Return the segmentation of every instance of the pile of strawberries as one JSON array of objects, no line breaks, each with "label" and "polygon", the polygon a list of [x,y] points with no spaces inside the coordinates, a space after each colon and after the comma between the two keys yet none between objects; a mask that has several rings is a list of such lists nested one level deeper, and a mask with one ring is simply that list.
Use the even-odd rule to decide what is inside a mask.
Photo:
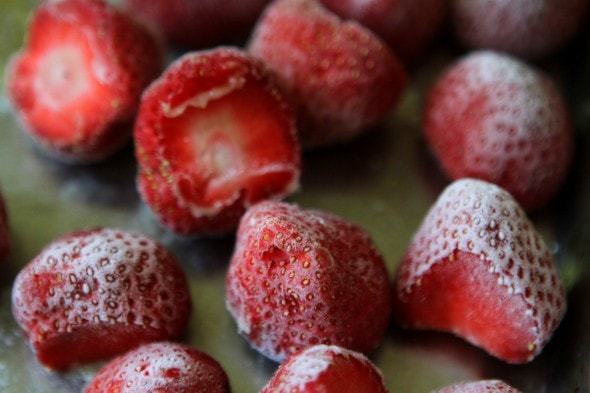
[{"label": "pile of strawberries", "polygon": [[[123,1],[118,7],[102,0],[45,0],[32,12],[26,43],[7,65],[7,94],[24,130],[41,153],[74,166],[104,161],[132,141],[138,166],[137,190],[159,223],[176,236],[237,235],[226,279],[226,305],[240,333],[258,353],[281,364],[262,392],[387,392],[382,374],[367,356],[378,348],[392,322],[409,329],[449,331],[508,364],[527,363],[540,354],[562,320],[567,307],[565,289],[552,254],[527,214],[548,205],[561,189],[575,154],[571,115],[558,83],[531,63],[565,47],[582,28],[590,8],[589,0],[546,1],[460,0],[356,0]],[[183,263],[153,238],[115,228],[78,229],[50,243],[17,275],[12,292],[13,313],[40,364],[56,372],[99,360],[109,360],[84,392],[230,392],[229,378],[217,360],[181,342],[193,309]],[[286,201],[300,186],[304,151],[350,142],[388,119],[401,101],[413,67],[421,61],[447,22],[464,53],[439,76],[423,102],[423,137],[449,183],[425,217],[391,276],[381,252],[363,228],[331,213],[302,207]],[[500,380],[455,384],[438,392],[517,392]],[[8,214],[0,203],[0,261],[10,257]]]}]

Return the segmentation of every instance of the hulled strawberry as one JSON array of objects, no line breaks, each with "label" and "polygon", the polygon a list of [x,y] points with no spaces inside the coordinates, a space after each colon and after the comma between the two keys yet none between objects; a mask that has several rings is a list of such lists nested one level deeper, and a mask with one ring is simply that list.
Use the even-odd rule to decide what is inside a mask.
[{"label": "hulled strawberry", "polygon": [[163,63],[163,55],[159,44],[147,29],[105,1],[99,0],[47,0],[40,3],[31,15],[26,43],[23,49],[13,56],[6,70],[7,92],[16,113],[23,122],[24,130],[45,152],[62,161],[74,163],[86,163],[102,160],[128,142],[131,136],[131,124],[136,112],[141,92],[149,82],[160,73]]},{"label": "hulled strawberry", "polygon": [[269,72],[261,62],[239,49],[225,47],[199,52],[189,53],[174,62],[162,76],[148,88],[143,96],[134,134],[139,170],[138,184],[141,195],[163,225],[180,235],[227,232],[234,229],[247,206],[262,199],[283,197],[298,189],[300,169],[300,150],[295,127],[295,118],[290,106],[282,97]]},{"label": "hulled strawberry", "polygon": [[183,0],[124,0],[123,2],[132,13],[137,15],[153,25],[155,29],[163,35],[167,42],[172,45],[187,49],[196,49],[234,42],[247,36],[265,6],[270,0],[227,0],[205,1]]},{"label": "hulled strawberry", "polygon": [[85,389],[83,393],[145,393],[149,392],[168,393],[188,392],[195,393],[227,393],[231,391],[227,375],[219,363],[210,356],[194,348],[181,344],[169,342],[159,342],[143,345],[112,360],[102,367]]},{"label": "hulled strawberry", "polygon": [[590,6],[590,0],[522,0],[518,1],[502,0],[451,0],[452,15],[451,20],[455,33],[459,41],[467,47],[481,49],[492,49],[509,53],[516,56],[530,59],[543,57],[551,54],[565,45],[579,32],[584,25]]},{"label": "hulled strawberry", "polygon": [[447,176],[452,179],[474,177],[495,183],[510,192],[527,211],[541,207],[554,197],[565,180],[572,160],[573,150],[573,136],[569,111],[560,92],[549,76],[516,59],[497,52],[481,51],[472,53],[455,62],[438,80],[428,95],[424,111],[423,125],[426,139]]},{"label": "hulled strawberry", "polygon": [[279,367],[271,379],[261,391],[261,393],[324,392],[363,393],[387,393],[381,372],[370,360],[360,353],[336,346],[320,345],[307,348],[292,355]]},{"label": "hulled strawberry", "polygon": [[365,231],[341,218],[325,212],[303,209],[296,205],[282,202],[265,201],[251,207],[242,219],[238,231],[236,245],[226,278],[226,301],[228,309],[237,322],[239,331],[255,349],[272,360],[281,361],[298,350],[317,344],[333,344],[366,353],[374,349],[382,339],[389,321],[391,307],[390,286],[385,265],[382,257]]},{"label": "hulled strawberry", "polygon": [[504,382],[499,380],[485,380],[482,381],[458,383],[438,390],[433,393],[519,393],[521,392]]},{"label": "hulled strawberry", "polygon": [[414,62],[424,53],[442,27],[448,8],[448,2],[439,0],[371,0],[360,2],[353,0],[320,0],[325,6],[343,18],[356,20],[370,29],[390,45],[393,50],[405,63]]},{"label": "hulled strawberry", "polygon": [[76,231],[52,242],[17,275],[12,292],[12,309],[14,317],[21,327],[40,363],[50,369],[64,370],[76,364],[108,358],[150,341],[178,338],[183,332],[189,320],[191,303],[189,291],[184,273],[172,254],[153,240],[140,234],[125,232],[110,227]]},{"label": "hulled strawberry", "polygon": [[463,179],[454,182],[444,190],[421,224],[398,268],[395,279],[394,313],[399,323],[407,328],[430,329],[452,332],[500,359],[510,363],[528,362],[540,353],[563,317],[566,307],[564,288],[550,251],[523,210],[509,193],[493,184],[475,179]]},{"label": "hulled strawberry", "polygon": [[298,108],[299,134],[304,147],[316,147],[349,140],[384,119],[396,105],[405,87],[406,74],[403,66],[386,44],[370,31],[354,21],[343,21],[315,0],[276,0],[268,6],[257,23],[248,47],[250,52],[264,60],[277,74],[284,90],[290,94]]}]

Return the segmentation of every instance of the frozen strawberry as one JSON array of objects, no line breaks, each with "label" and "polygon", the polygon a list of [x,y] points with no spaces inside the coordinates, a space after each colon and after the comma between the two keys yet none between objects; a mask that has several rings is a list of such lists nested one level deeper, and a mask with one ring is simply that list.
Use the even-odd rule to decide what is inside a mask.
[{"label": "frozen strawberry", "polygon": [[561,187],[568,173],[573,154],[573,136],[569,111],[560,92],[549,76],[514,58],[493,51],[478,51],[465,56],[452,65],[438,80],[428,95],[424,111],[423,127],[427,141],[447,176],[452,179],[472,177],[492,182],[509,191],[528,212],[541,207],[554,197]]},{"label": "frozen strawberry", "polygon": [[468,47],[493,49],[510,53],[516,56],[530,59],[543,57],[553,53],[568,43],[584,25],[590,4],[589,0],[521,0],[517,1],[505,0],[451,0],[452,15],[451,20],[454,30],[459,41]]},{"label": "frozen strawberry", "polygon": [[317,344],[337,345],[365,353],[374,349],[380,342],[390,319],[391,301],[388,273],[382,257],[365,231],[341,218],[322,211],[303,209],[296,205],[282,202],[266,201],[253,206],[243,217],[238,230],[236,245],[226,278],[226,305],[237,323],[239,331],[255,349],[274,361],[281,361],[298,350]]},{"label": "frozen strawberry", "polygon": [[184,273],[172,254],[153,240],[140,234],[125,232],[110,227],[76,231],[52,242],[20,272],[15,281],[12,293],[13,315],[21,327],[40,363],[50,369],[64,370],[74,365],[108,358],[125,352],[143,343],[159,340],[178,338],[183,332],[189,320],[191,303],[189,291]]},{"label": "frozen strawberry", "polygon": [[315,0],[276,0],[268,6],[257,23],[248,47],[250,52],[264,60],[277,74],[284,90],[290,94],[298,109],[299,134],[304,147],[310,148],[346,141],[362,133],[381,121],[389,114],[398,102],[406,83],[406,73],[403,66],[387,45],[373,33],[356,22],[342,20]]},{"label": "frozen strawberry", "polygon": [[15,111],[24,124],[24,130],[42,149],[58,160],[73,163],[95,162],[104,159],[130,140],[133,120],[142,90],[161,71],[163,60],[161,47],[149,31],[113,6],[101,0],[47,0],[40,3],[31,16],[26,44],[22,50],[13,56],[6,70],[7,92]]},{"label": "frozen strawberry", "polygon": [[131,13],[137,15],[149,23],[164,36],[167,42],[174,46],[186,49],[198,49],[223,44],[227,44],[244,39],[249,33],[263,9],[270,0],[224,0],[206,1],[184,0],[122,0]]},{"label": "frozen strawberry", "polygon": [[381,372],[370,360],[360,353],[336,346],[319,345],[309,347],[290,356],[277,370],[271,379],[260,393],[290,393],[294,392],[309,393],[331,392],[350,393],[387,393]]},{"label": "frozen strawberry", "polygon": [[433,393],[519,393],[521,392],[502,381],[498,380],[485,380],[483,381],[470,382],[462,383],[458,383],[438,390]]},{"label": "frozen strawberry", "polygon": [[563,317],[566,307],[564,288],[550,251],[523,210],[509,193],[493,184],[475,179],[461,179],[447,187],[426,216],[398,267],[395,279],[394,313],[399,323],[408,328],[428,329],[452,332],[500,359],[510,363],[525,363],[540,353]]},{"label": "frozen strawberry", "polygon": [[4,200],[3,196],[4,195],[0,194],[0,263],[6,260],[10,252],[11,247],[11,243],[9,223],[8,214]]},{"label": "frozen strawberry", "polygon": [[343,18],[348,19],[354,19],[370,29],[390,45],[394,52],[406,63],[416,61],[426,50],[433,40],[436,34],[440,31],[448,9],[448,2],[439,0],[367,0],[360,2],[356,0],[320,0],[325,6]]},{"label": "frozen strawberry", "polygon": [[279,199],[298,189],[301,163],[299,143],[296,136],[295,117],[290,105],[283,99],[269,72],[259,60],[236,48],[224,47],[205,51],[189,53],[174,62],[162,76],[148,88],[143,96],[134,132],[137,159],[139,164],[139,190],[143,199],[163,225],[182,236],[227,232],[235,229],[246,207],[255,202],[269,198]]},{"label": "frozen strawberry", "polygon": [[141,346],[112,360],[101,369],[85,389],[83,393],[177,393],[181,392],[194,393],[227,393],[231,392],[228,378],[225,372],[217,361],[208,355],[196,349],[181,344],[169,342],[158,342]]}]

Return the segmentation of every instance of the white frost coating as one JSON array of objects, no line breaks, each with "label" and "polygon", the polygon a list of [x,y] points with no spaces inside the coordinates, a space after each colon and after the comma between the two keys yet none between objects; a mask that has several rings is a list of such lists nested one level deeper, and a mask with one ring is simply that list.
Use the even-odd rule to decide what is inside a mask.
[{"label": "white frost coating", "polygon": [[500,380],[483,380],[481,381],[462,383],[458,383],[433,392],[434,393],[486,393],[484,392],[493,393],[519,393],[521,392]]},{"label": "white frost coating", "polygon": [[[465,57],[449,70],[444,79],[455,77],[465,82],[458,84],[446,84],[450,91],[445,95],[446,105],[433,106],[431,116],[439,124],[445,124],[445,119],[448,113],[469,113],[474,102],[480,103],[477,109],[480,116],[477,128],[466,134],[465,146],[478,146],[478,149],[464,149],[464,163],[473,171],[487,173],[490,163],[481,157],[481,152],[489,152],[490,157],[498,156],[495,165],[503,167],[513,161],[519,161],[529,151],[535,161],[543,160],[534,152],[550,149],[551,137],[560,133],[567,127],[567,120],[560,109],[559,94],[544,76],[531,67],[515,58],[492,51],[477,51]],[[547,167],[545,163],[539,161],[537,165],[529,165],[534,170]]]},{"label": "white frost coating", "polygon": [[338,346],[321,344],[307,348],[298,354],[292,357],[285,365],[282,370],[286,375],[284,380],[288,382],[288,389],[296,389],[304,393],[306,384],[314,381],[334,363],[334,359],[339,356],[347,358],[350,357],[355,358],[364,363],[368,363],[368,359],[364,355]]},{"label": "white frost coating", "polygon": [[[406,263],[402,267],[407,275],[407,279],[400,282],[400,293],[411,293],[414,286],[433,265],[446,259],[456,250],[479,255],[481,259],[490,263],[489,271],[498,275],[498,284],[504,286],[508,292],[525,296],[525,300],[532,309],[541,308],[550,312],[550,321],[559,321],[564,310],[564,298],[554,299],[552,304],[547,295],[552,294],[563,297],[559,290],[560,280],[549,249],[536,231],[523,210],[508,192],[490,183],[472,179],[460,179],[447,187],[430,210],[412,241],[408,253],[413,259],[411,264]],[[534,317],[542,337],[549,333],[551,326],[543,322],[544,315],[537,313]],[[557,307],[558,300],[561,302],[561,307]]]},{"label": "white frost coating", "polygon": [[229,78],[228,84],[211,89],[201,94],[199,94],[172,108],[168,102],[162,102],[161,105],[162,111],[164,115],[170,118],[177,117],[183,114],[188,107],[205,108],[209,102],[220,98],[242,88],[246,82],[246,78],[237,76]]},{"label": "white frost coating", "polygon": [[[140,299],[129,299],[125,291],[142,292],[141,285],[156,285],[163,290],[172,293],[170,277],[163,277],[163,267],[159,260],[161,253],[156,242],[140,234],[122,232],[116,229],[103,228],[96,232],[64,240],[60,239],[47,246],[17,277],[12,294],[14,304],[27,304],[26,309],[50,313],[59,312],[59,323],[52,320],[39,320],[37,328],[41,331],[68,332],[83,321],[95,323],[133,323],[139,326],[168,329],[157,309],[145,306]],[[30,278],[45,276],[58,283],[53,286],[48,286],[47,295],[39,297],[26,293],[25,289],[31,285]],[[166,320],[174,320],[178,311],[174,303],[177,299],[171,296],[169,303],[172,314]],[[19,323],[36,319],[35,315],[26,313],[16,315]],[[133,313],[135,320],[129,320],[129,313]],[[152,278],[160,279],[157,284],[153,282]],[[150,317],[147,325],[145,317]]]},{"label": "white frost coating", "polygon": [[[135,393],[154,392],[163,389],[168,392],[172,386],[179,387],[185,384],[187,389],[194,388],[201,382],[218,378],[220,371],[213,366],[199,360],[200,353],[193,349],[174,343],[163,342],[144,345],[118,358],[102,370],[98,377],[106,381],[121,379],[125,381],[124,391],[128,393]],[[220,392],[223,386],[218,386]],[[167,375],[169,371],[173,372]]]}]

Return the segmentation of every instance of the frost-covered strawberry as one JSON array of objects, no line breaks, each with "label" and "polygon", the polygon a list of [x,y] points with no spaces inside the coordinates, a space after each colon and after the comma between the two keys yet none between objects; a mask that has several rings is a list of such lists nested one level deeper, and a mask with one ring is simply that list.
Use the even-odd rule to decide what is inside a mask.
[{"label": "frost-covered strawberry", "polygon": [[226,278],[226,303],[238,326],[239,331],[255,349],[274,361],[281,361],[298,350],[317,344],[333,344],[366,353],[374,349],[382,339],[390,318],[391,304],[390,285],[384,260],[367,234],[363,229],[336,216],[322,211],[303,209],[296,205],[282,202],[265,201],[251,207],[242,219],[238,231],[236,245]]},{"label": "frost-covered strawberry", "polygon": [[461,179],[446,188],[429,212],[414,237],[398,268],[395,279],[394,313],[399,323],[407,328],[430,329],[452,332],[500,359],[510,363],[521,363],[529,361],[540,353],[563,317],[566,307],[564,287],[550,251],[523,210],[509,193],[493,184],[473,179]]},{"label": "frost-covered strawberry", "polygon": [[178,0],[122,0],[130,12],[142,18],[153,25],[155,29],[161,33],[169,44],[187,49],[196,49],[229,43],[246,37],[255,23],[259,15],[269,0],[216,0],[212,1]]},{"label": "frost-covered strawberry", "polygon": [[227,393],[231,391],[227,375],[219,363],[210,356],[194,348],[181,344],[169,342],[159,342],[143,345],[108,362],[95,376],[85,389],[84,393],[176,393],[184,392],[189,393]]},{"label": "frost-covered strawberry", "polygon": [[387,393],[381,371],[367,358],[363,354],[333,345],[329,346],[321,344],[307,348],[292,355],[283,363],[279,367],[271,379],[260,393],[287,393],[298,392],[317,393],[322,392]]},{"label": "frost-covered strawberry", "polygon": [[498,380],[485,380],[482,381],[458,383],[438,390],[433,393],[519,393],[521,392],[502,381]]},{"label": "frost-covered strawberry", "polygon": [[466,0],[451,0],[452,15],[451,21],[458,40],[470,48],[491,49],[510,53],[516,56],[530,59],[544,57],[556,51],[568,43],[579,31],[587,19],[590,1],[586,0]]},{"label": "frost-covered strawberry", "polygon": [[301,162],[299,143],[296,136],[295,119],[292,109],[282,96],[269,72],[259,60],[236,48],[223,47],[206,51],[189,53],[174,62],[162,76],[148,88],[143,96],[134,132],[136,152],[139,165],[139,190],[143,199],[163,224],[177,234],[186,235],[227,232],[235,229],[244,210],[251,204],[267,198],[279,199],[298,189]]},{"label": "frost-covered strawberry", "polygon": [[549,76],[514,58],[493,51],[478,51],[465,56],[452,65],[438,80],[428,95],[424,113],[423,125],[427,141],[447,176],[452,179],[473,177],[492,182],[509,191],[527,211],[542,207],[558,192],[567,175],[573,155],[573,136],[569,112],[560,92]]},{"label": "frost-covered strawberry", "polygon": [[12,291],[12,309],[14,317],[21,327],[40,363],[50,369],[64,370],[73,365],[107,358],[117,355],[146,342],[178,338],[183,332],[189,320],[191,308],[191,300],[185,275],[173,255],[153,240],[140,234],[121,231],[113,228],[98,228],[77,231],[56,240],[43,249],[17,276]]},{"label": "frost-covered strawberry", "polygon": [[10,252],[11,248],[11,240],[9,222],[8,214],[4,200],[3,196],[0,192],[0,263],[6,260]]},{"label": "frost-covered strawberry", "polygon": [[448,4],[447,0],[367,0],[359,2],[358,0],[320,0],[325,6],[343,18],[356,20],[370,29],[383,39],[404,62],[412,62],[425,52],[438,31],[442,28],[442,24],[447,12]]},{"label": "frost-covered strawberry", "polygon": [[105,158],[131,139],[131,123],[136,112],[142,89],[161,72],[163,61],[160,45],[146,28],[105,1],[99,0],[48,0],[40,3],[31,16],[26,43],[23,49],[13,57],[6,70],[7,92],[15,111],[24,124],[24,131],[36,141],[42,150],[59,160],[75,163],[95,162]]},{"label": "frost-covered strawberry", "polygon": [[249,51],[264,60],[278,75],[285,91],[289,93],[298,108],[299,133],[304,147],[317,147],[347,140],[365,131],[385,118],[397,104],[406,83],[406,74],[403,66],[387,45],[373,33],[356,22],[342,20],[315,0],[276,0],[267,7],[255,28],[249,44]]}]

